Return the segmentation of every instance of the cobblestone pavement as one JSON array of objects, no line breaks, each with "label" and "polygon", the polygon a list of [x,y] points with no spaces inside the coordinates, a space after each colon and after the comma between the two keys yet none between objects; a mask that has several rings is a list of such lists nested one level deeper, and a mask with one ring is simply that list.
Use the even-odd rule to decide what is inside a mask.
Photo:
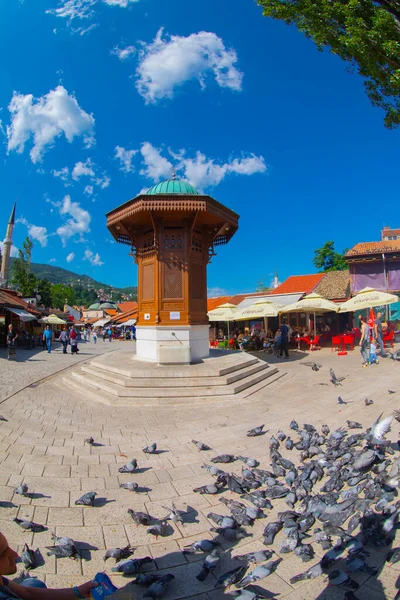
[{"label": "cobblestone pavement", "polygon": [[117,349],[122,346],[126,349],[126,344],[123,342],[114,341],[110,343],[99,340],[96,345],[92,342],[83,342],[79,343],[79,347],[80,351],[78,356],[70,354],[70,347],[67,355],[63,355],[61,344],[57,342],[53,344],[53,348],[51,354],[39,348],[28,350],[22,347],[17,349],[17,358],[7,361],[7,352],[6,348],[0,348],[0,402],[26,387],[27,386],[35,383],[39,380],[52,375],[77,362],[89,359],[99,354]]},{"label": "cobblestone pavement", "polygon": [[[395,408],[400,408],[400,364],[388,359],[363,370],[358,349],[344,358],[325,350],[313,354],[324,367],[317,373],[299,364],[303,353],[292,352],[292,360],[284,361],[285,377],[231,408],[223,403],[179,407],[111,407],[84,398],[69,390],[60,374],[33,387],[28,387],[2,404],[1,412],[9,421],[0,423],[0,497],[4,504],[0,509],[0,529],[7,537],[11,545],[21,550],[24,543],[41,550],[45,562],[33,572],[51,587],[71,586],[89,579],[97,572],[105,570],[110,575],[112,565],[103,561],[105,548],[130,544],[136,548],[135,557],[149,556],[155,560],[148,568],[163,573],[172,572],[175,576],[165,599],[194,598],[198,600],[215,600],[232,597],[218,589],[214,591],[215,577],[212,573],[203,583],[196,580],[204,556],[188,556],[182,553],[182,548],[196,540],[212,537],[208,512],[227,513],[218,497],[195,494],[192,488],[212,482],[212,478],[201,469],[202,464],[217,454],[225,452],[254,457],[260,460],[262,468],[269,468],[268,451],[269,435],[248,439],[245,434],[249,428],[264,423],[271,434],[281,428],[288,431],[291,418],[319,426],[327,422],[331,428],[345,424],[346,419],[357,419],[367,428],[381,412],[388,414]],[[276,571],[257,587],[269,596],[287,600],[344,599],[344,590],[328,586],[324,576],[292,586],[289,578],[319,561],[320,554],[313,561],[305,564],[293,554],[286,555]],[[172,502],[185,511],[184,524],[173,525],[170,536],[156,539],[134,524],[126,509],[145,510],[154,517],[164,517]],[[393,598],[400,572],[398,564],[392,567],[384,566],[375,579],[361,572],[353,576],[362,586],[355,596],[364,600]],[[226,551],[216,571],[217,576],[233,567],[231,556],[262,548],[262,533],[267,520],[261,519],[248,529],[249,536],[232,545],[223,541]],[[51,531],[74,538],[82,551],[83,561],[47,557],[45,546],[51,545]],[[132,579],[113,574],[113,581],[123,589],[116,595],[122,598],[142,598],[143,588],[127,583]],[[49,529],[42,533],[25,533],[12,520],[16,515],[45,525]],[[338,376],[346,376],[339,393],[348,404],[337,405],[338,390],[328,383],[330,365]],[[98,492],[94,508],[77,507],[74,503],[82,494],[92,490]],[[141,472],[132,476],[118,473],[118,468],[133,457],[137,458]],[[26,481],[33,496],[27,498],[13,494],[14,487]],[[275,520],[278,511],[288,509],[282,500],[273,502],[273,509],[268,512],[268,521]],[[120,483],[134,480],[140,485],[140,493],[133,493],[119,487]],[[211,452],[198,452],[191,439],[201,440],[213,447]],[[142,447],[157,441],[160,454],[143,455]],[[272,547],[278,555],[283,538],[281,531]],[[35,364],[37,378],[42,375],[45,362]],[[98,444],[91,447],[83,442],[91,434]],[[369,562],[373,565],[379,562],[378,552],[372,552]],[[228,467],[237,473],[243,464],[238,461]],[[374,400],[373,406],[365,407],[364,401],[366,395]],[[396,421],[391,436],[397,441],[398,426]],[[23,370],[17,369],[15,378],[24,377]],[[54,360],[71,359],[54,355]],[[390,395],[387,389],[398,390]]]}]

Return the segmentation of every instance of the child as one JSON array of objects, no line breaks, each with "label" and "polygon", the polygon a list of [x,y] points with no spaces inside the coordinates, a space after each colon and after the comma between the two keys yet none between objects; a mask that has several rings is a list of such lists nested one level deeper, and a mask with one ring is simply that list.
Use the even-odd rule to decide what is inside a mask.
[{"label": "child", "polygon": [[374,364],[372,363],[379,364],[376,353],[376,340],[374,339],[372,339],[370,345],[369,360],[369,364]]}]

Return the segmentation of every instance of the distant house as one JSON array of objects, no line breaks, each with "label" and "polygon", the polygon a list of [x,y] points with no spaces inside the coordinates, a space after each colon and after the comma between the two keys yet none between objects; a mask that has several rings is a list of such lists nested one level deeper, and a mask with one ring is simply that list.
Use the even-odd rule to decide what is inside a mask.
[{"label": "distant house", "polygon": [[354,295],[362,289],[366,287],[371,287],[381,291],[386,291],[396,293],[400,293],[400,239],[395,240],[386,240],[378,242],[363,242],[357,244],[347,252],[345,258],[349,265],[351,292]]}]

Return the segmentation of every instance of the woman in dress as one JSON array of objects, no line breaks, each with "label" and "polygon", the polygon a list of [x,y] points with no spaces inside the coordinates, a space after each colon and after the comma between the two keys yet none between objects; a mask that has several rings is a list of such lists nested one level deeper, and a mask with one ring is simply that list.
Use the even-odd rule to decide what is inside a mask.
[{"label": "woman in dress", "polygon": [[18,337],[18,334],[13,331],[13,326],[11,323],[8,327],[7,338],[8,354],[7,358],[9,361],[12,357],[16,358],[16,341]]}]

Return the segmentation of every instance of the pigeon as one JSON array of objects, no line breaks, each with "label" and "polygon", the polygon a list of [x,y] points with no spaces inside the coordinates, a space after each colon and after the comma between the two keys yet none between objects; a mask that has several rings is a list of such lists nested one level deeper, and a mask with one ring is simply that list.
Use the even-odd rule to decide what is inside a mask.
[{"label": "pigeon", "polygon": [[218,491],[222,489],[225,485],[224,481],[219,483],[217,482],[211,484],[198,487],[193,489],[193,492],[202,494],[206,494],[213,495],[218,493]]},{"label": "pigeon", "polygon": [[295,430],[293,431],[297,431],[299,430],[299,426],[297,422],[294,420],[292,420],[290,424],[290,429]]},{"label": "pigeon", "polygon": [[328,425],[324,424],[323,426],[322,424],[321,430],[322,434],[326,436],[329,435],[330,431],[330,429]]},{"label": "pigeon", "polygon": [[217,476],[225,474],[225,472],[217,467],[216,467],[213,465],[211,465],[203,464],[201,468],[205,470],[214,476]]},{"label": "pigeon", "polygon": [[143,598],[148,598],[157,599],[162,597],[166,593],[169,583],[175,578],[173,574],[166,574],[158,579],[153,583],[150,586],[147,590],[143,595]]},{"label": "pigeon", "polygon": [[215,582],[214,588],[223,587],[225,588],[238,583],[244,576],[248,566],[240,566],[236,568],[223,574],[218,578],[216,584]]},{"label": "pigeon", "polygon": [[382,413],[375,421],[371,426],[369,433],[366,434],[365,438],[370,444],[378,446],[385,446],[385,447],[390,445],[390,441],[385,439],[385,435],[389,432],[393,416],[391,415],[382,420],[381,421]]},{"label": "pigeon", "polygon": [[386,556],[386,561],[392,564],[396,564],[399,560],[400,562],[400,549],[398,546],[397,548],[391,549]]},{"label": "pigeon", "polygon": [[267,560],[271,559],[274,552],[269,550],[260,550],[262,551],[257,551],[242,555],[237,555],[232,558],[238,560],[246,561],[250,563],[261,563]]},{"label": "pigeon", "polygon": [[55,545],[72,545],[75,543],[73,539],[66,537],[61,536],[61,537],[56,536],[56,535],[53,531],[51,535]]},{"label": "pigeon", "polygon": [[302,364],[300,365],[311,367],[313,371],[319,371],[322,366],[323,365],[310,361],[306,361],[299,364]]},{"label": "pigeon", "polygon": [[137,461],[136,459],[132,459],[132,460],[117,470],[121,473],[132,473],[136,470],[138,466]]},{"label": "pigeon", "polygon": [[14,493],[18,495],[27,496],[28,490],[28,485],[25,483],[23,483],[14,489]]},{"label": "pigeon", "polygon": [[164,537],[168,535],[169,531],[168,527],[165,520],[163,520],[156,523],[152,526],[147,529],[147,533],[156,536],[156,540],[159,536]]},{"label": "pigeon", "polygon": [[107,558],[114,558],[116,563],[124,559],[128,558],[133,554],[134,550],[130,545],[125,546],[127,547],[121,548],[117,548],[107,549],[103,559],[105,561],[109,559]]},{"label": "pigeon", "polygon": [[337,402],[337,403],[341,405],[345,405],[348,403],[345,401],[339,396]]},{"label": "pigeon", "polygon": [[294,576],[290,579],[290,583],[292,584],[305,580],[310,580],[315,578],[319,576],[323,573],[323,569],[321,565],[321,563],[317,563],[317,564],[311,567],[306,571],[295,576]]},{"label": "pigeon", "polygon": [[92,507],[94,506],[95,496],[98,494],[95,492],[87,492],[77,500],[75,501],[75,505],[91,506]]},{"label": "pigeon", "polygon": [[156,453],[157,448],[157,444],[155,442],[149,446],[143,449],[143,452],[147,454],[152,454]]},{"label": "pigeon", "polygon": [[373,404],[373,400],[371,399],[365,398],[365,406],[369,406]]},{"label": "pigeon", "polygon": [[259,464],[259,462],[255,459],[239,455],[235,457],[237,459],[235,460],[240,460],[245,463],[248,467],[253,468],[258,466]]},{"label": "pigeon", "polygon": [[29,570],[35,568],[36,564],[36,557],[35,552],[31,549],[29,548],[27,544],[25,544],[24,547],[23,551],[21,555],[21,559],[26,569]]},{"label": "pigeon", "polygon": [[235,460],[235,456],[234,455],[224,454],[215,457],[211,459],[211,462],[216,463],[229,463],[234,461]]},{"label": "pigeon", "polygon": [[126,482],[128,483],[124,483],[120,484],[120,488],[126,489],[130,491],[137,491],[139,486],[138,485],[137,483],[133,482]]},{"label": "pigeon", "polygon": [[379,569],[368,566],[363,559],[357,556],[349,556],[346,561],[346,568],[348,571],[353,573],[358,572],[365,572],[371,575],[375,576]]},{"label": "pigeon", "polygon": [[224,529],[226,528],[230,528],[234,529],[238,526],[234,518],[230,516],[222,515],[212,512],[211,512],[207,514],[207,518],[213,521],[215,524]]},{"label": "pigeon", "polygon": [[214,540],[205,539],[205,540],[196,541],[189,546],[185,546],[183,552],[187,554],[193,554],[197,552],[211,552],[215,547],[219,547],[220,543]]},{"label": "pigeon", "polygon": [[0,415],[0,421],[7,422],[8,422],[8,418],[7,420],[3,415]]},{"label": "pigeon", "polygon": [[281,558],[277,559],[278,560],[268,562],[266,565],[259,565],[238,583],[236,585],[240,588],[245,587],[250,584],[257,582],[265,578],[275,571],[278,566],[282,560]]},{"label": "pigeon", "polygon": [[361,424],[360,423],[355,421],[348,420],[346,421],[349,429],[361,429],[363,428]]},{"label": "pigeon", "polygon": [[46,549],[50,551],[47,552],[47,556],[54,555],[57,559],[66,558],[71,558],[75,559],[80,556],[79,552],[73,540],[65,537],[66,543],[61,544],[57,544],[53,546],[46,546]]},{"label": "pigeon", "polygon": [[168,511],[169,511],[169,515],[167,516],[165,520],[170,520],[174,523],[178,523],[179,522],[183,524],[183,520],[182,516],[184,513],[176,508],[175,504],[172,501],[172,508],[169,508],[165,506],[161,507],[163,508]]},{"label": "pigeon", "polygon": [[159,580],[161,576],[153,573],[139,573],[136,577],[131,583],[137,585],[142,585],[147,587],[154,583],[155,581]]},{"label": "pigeon", "polygon": [[276,521],[278,522],[272,522],[267,524],[265,528],[263,533],[264,537],[264,544],[267,545],[272,545],[274,541],[274,539],[278,532],[282,529],[283,525],[281,521]]},{"label": "pigeon", "polygon": [[90,437],[84,440],[84,442],[92,446],[93,445],[95,441],[93,437],[91,435]]},{"label": "pigeon", "polygon": [[146,563],[152,562],[152,558],[148,557],[145,557],[141,559],[129,559],[121,561],[115,564],[115,566],[110,569],[114,572],[120,572],[126,575],[137,573]]},{"label": "pigeon", "polygon": [[13,521],[19,525],[22,529],[31,531],[35,533],[42,532],[46,530],[47,528],[41,524],[37,524],[31,521],[26,520],[15,517]]},{"label": "pigeon", "polygon": [[229,541],[234,541],[247,537],[247,533],[239,529],[217,527],[217,528],[211,527],[210,531],[214,532],[223,537]]},{"label": "pigeon", "polygon": [[336,570],[331,571],[328,576],[330,584],[342,587],[351,591],[355,591],[359,588],[359,584],[348,576],[348,574],[343,571],[339,569],[334,569]]},{"label": "pigeon", "polygon": [[213,571],[217,566],[220,560],[221,551],[217,548],[214,548],[204,561],[201,570],[195,578],[199,581],[205,581],[211,571]]},{"label": "pigeon", "polygon": [[212,449],[206,444],[200,441],[192,440],[192,443],[197,447],[198,451],[207,451]]},{"label": "pigeon", "polygon": [[292,450],[294,446],[294,444],[293,440],[289,437],[288,436],[285,442],[285,448],[288,450]]},{"label": "pigeon", "polygon": [[397,392],[393,390],[391,390],[389,388],[388,393],[390,394],[394,394]]},{"label": "pigeon", "polygon": [[128,509],[128,513],[132,518],[134,522],[138,525],[148,525],[152,519],[152,518],[149,514],[139,511],[135,511],[131,509]]},{"label": "pigeon", "polygon": [[256,428],[251,429],[246,433],[247,437],[256,437],[262,435],[267,432],[265,432],[263,431],[264,425],[263,423],[263,425],[255,427]]},{"label": "pigeon", "polygon": [[345,378],[346,377],[341,377],[337,378],[332,368],[330,370],[330,380],[332,384],[336,386],[341,385],[341,380],[342,382]]}]

